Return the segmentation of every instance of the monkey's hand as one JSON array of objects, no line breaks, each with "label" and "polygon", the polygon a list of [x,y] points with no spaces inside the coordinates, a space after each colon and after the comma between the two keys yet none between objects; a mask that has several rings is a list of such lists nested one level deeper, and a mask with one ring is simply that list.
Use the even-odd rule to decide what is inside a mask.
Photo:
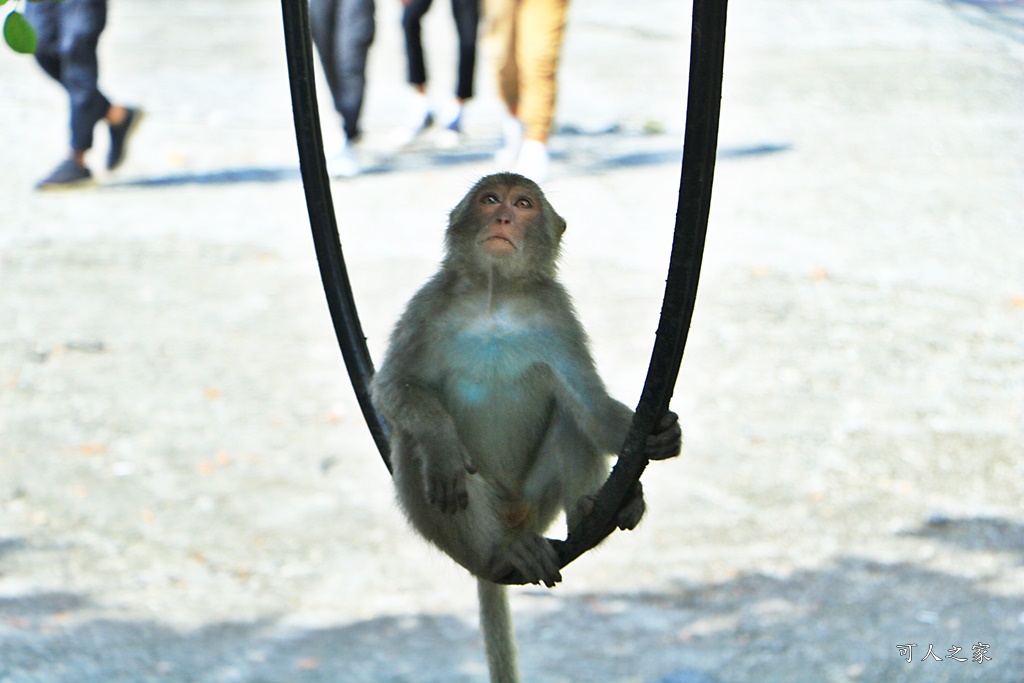
[{"label": "monkey's hand", "polygon": [[663,460],[676,457],[681,453],[682,436],[677,414],[669,410],[662,417],[655,426],[654,431],[646,440],[645,449],[645,456],[651,460]]},{"label": "monkey's hand", "polygon": [[535,584],[543,583],[550,588],[562,580],[559,568],[558,554],[550,541],[542,536],[534,533],[524,533],[509,545],[501,547],[495,550],[490,567],[492,580],[500,582],[500,580],[514,570],[528,583]]},{"label": "monkey's hand", "polygon": [[468,474],[475,474],[477,469],[460,443],[454,450],[436,451],[423,459],[426,502],[439,508],[442,513],[454,514],[467,508],[469,501],[466,479]]}]

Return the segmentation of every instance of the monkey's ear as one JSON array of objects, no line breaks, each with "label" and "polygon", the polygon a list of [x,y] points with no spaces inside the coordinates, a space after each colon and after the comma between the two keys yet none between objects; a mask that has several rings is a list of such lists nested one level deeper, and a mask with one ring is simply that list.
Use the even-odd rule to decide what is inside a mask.
[{"label": "monkey's ear", "polygon": [[555,219],[555,223],[558,231],[558,236],[561,237],[567,229],[567,224],[565,220],[561,217],[556,215]]}]

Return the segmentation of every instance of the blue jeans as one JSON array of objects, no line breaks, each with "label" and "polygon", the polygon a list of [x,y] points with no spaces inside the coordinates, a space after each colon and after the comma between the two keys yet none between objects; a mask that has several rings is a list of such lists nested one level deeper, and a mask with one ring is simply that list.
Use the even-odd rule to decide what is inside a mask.
[{"label": "blue jeans", "polygon": [[310,0],[310,18],[312,38],[319,54],[335,107],[342,118],[346,139],[357,140],[360,134],[359,120],[365,91],[367,55],[375,33],[374,0]]},{"label": "blue jeans", "polygon": [[26,3],[25,16],[38,35],[36,60],[46,73],[61,84],[69,95],[70,109],[71,148],[78,153],[91,149],[93,142],[93,130],[96,124],[105,117],[110,107],[110,101],[99,91],[97,49],[100,35],[106,24],[107,0],[66,0],[59,2],[46,0]]}]

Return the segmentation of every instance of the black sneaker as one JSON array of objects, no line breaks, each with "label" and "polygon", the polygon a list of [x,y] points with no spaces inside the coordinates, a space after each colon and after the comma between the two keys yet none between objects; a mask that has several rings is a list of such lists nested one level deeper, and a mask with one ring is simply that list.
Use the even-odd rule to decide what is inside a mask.
[{"label": "black sneaker", "polygon": [[137,108],[126,108],[127,113],[125,119],[117,125],[109,124],[110,134],[110,146],[107,159],[107,169],[112,170],[118,167],[123,161],[126,155],[128,138],[135,130],[143,115],[142,110]]},{"label": "black sneaker", "polygon": [[65,160],[47,177],[35,185],[37,190],[46,190],[81,187],[90,184],[92,180],[92,174],[88,168],[80,165],[70,158]]}]

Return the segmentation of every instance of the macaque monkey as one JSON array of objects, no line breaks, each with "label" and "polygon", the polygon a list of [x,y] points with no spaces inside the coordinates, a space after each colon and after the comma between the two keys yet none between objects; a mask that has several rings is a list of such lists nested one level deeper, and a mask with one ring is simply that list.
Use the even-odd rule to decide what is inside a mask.
[{"label": "macaque monkey", "polygon": [[[560,241],[566,225],[534,182],[510,172],[483,177],[451,212],[446,237],[446,253],[438,273],[413,297],[392,334],[384,361],[372,384],[373,401],[390,426],[394,480],[401,505],[415,529],[478,578],[481,619],[492,682],[513,683],[519,680],[517,658],[505,586],[495,583],[514,569],[529,582],[552,586],[561,579],[558,557],[552,543],[541,535],[563,510],[570,529],[588,512],[608,473],[607,455],[617,453],[624,443],[634,412],[607,394],[567,292],[555,279]],[[681,436],[677,415],[667,412],[645,444],[650,459],[666,459],[680,454]],[[640,487],[615,520],[621,529],[634,528],[645,510]]]}]

